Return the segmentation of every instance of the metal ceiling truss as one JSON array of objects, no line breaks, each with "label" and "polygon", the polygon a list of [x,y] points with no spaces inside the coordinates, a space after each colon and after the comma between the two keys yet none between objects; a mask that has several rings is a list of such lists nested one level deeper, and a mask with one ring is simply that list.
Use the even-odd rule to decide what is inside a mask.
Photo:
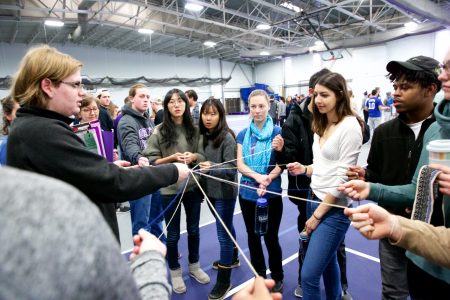
[{"label": "metal ceiling truss", "polygon": [[[0,42],[12,44],[23,43],[74,44],[93,47],[102,47],[148,53],[159,53],[177,56],[218,58],[227,61],[252,64],[277,59],[283,56],[296,55],[312,50],[319,51],[348,48],[380,43],[408,35],[436,31],[450,26],[450,0],[292,0],[287,2],[299,8],[297,12],[282,6],[283,0],[124,0],[120,1],[104,0],[29,0],[3,0],[0,5]],[[45,19],[57,19],[65,22],[63,28],[51,28],[43,25]],[[184,7],[187,1],[204,7],[200,12],[187,11]],[[403,25],[411,20],[417,23],[417,28],[411,32],[407,32]],[[145,28],[155,30],[151,36],[139,34],[138,28]],[[311,49],[317,40],[321,40],[326,44],[321,48]],[[272,26],[267,30],[259,30],[255,27],[259,24],[267,24]],[[203,45],[206,40],[215,42],[216,46],[210,48]],[[270,55],[261,55],[260,51],[268,51]]]}]

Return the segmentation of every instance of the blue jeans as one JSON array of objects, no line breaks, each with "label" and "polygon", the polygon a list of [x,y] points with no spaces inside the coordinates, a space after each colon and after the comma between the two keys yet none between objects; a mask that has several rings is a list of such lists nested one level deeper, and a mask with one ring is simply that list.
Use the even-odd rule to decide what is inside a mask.
[{"label": "blue jeans", "polygon": [[[324,282],[327,300],[336,300],[341,299],[340,269],[337,260],[336,251],[343,240],[350,224],[349,220],[343,213],[343,209],[332,207],[322,218],[318,226],[311,235],[309,243],[301,273],[301,283],[303,291],[303,300],[317,299],[321,299],[320,284],[320,279],[322,275]],[[311,216],[318,204],[316,203],[308,203],[308,215]]]},{"label": "blue jeans", "polygon": [[[228,230],[230,231],[234,238],[236,238],[235,230],[233,224],[233,216],[236,200],[237,199],[218,199],[210,198],[210,200],[218,214],[225,224]],[[231,239],[220,222],[216,217],[216,224],[218,238],[220,246],[220,258],[219,263],[223,266],[231,266],[233,258],[234,245]],[[210,207],[212,213],[215,217],[217,216],[213,213]]]},{"label": "blue jeans", "polygon": [[149,225],[151,221],[150,216],[150,209],[152,196],[151,194],[142,197],[138,199],[129,201],[130,205],[130,209],[132,226],[132,235],[136,235],[141,228],[145,229],[145,230],[149,231]]},{"label": "blue jeans", "polygon": [[[198,189],[192,190],[194,191],[185,192],[182,201],[185,210],[187,227],[188,239],[189,263],[195,263],[199,261],[199,245],[200,237],[199,228],[200,210],[202,199],[202,195]],[[175,211],[176,207],[181,195],[180,194],[165,213],[165,218],[166,224],[168,224],[173,215],[173,218],[167,228],[167,237],[166,241],[167,251],[167,258],[169,267],[172,271],[181,267],[178,261],[178,242],[180,238],[180,207]],[[163,207],[165,210],[176,195],[162,195],[162,201]]]},{"label": "blue jeans", "polygon": [[166,243],[166,237],[164,233],[163,234],[163,229],[162,222],[164,218],[164,216],[160,214],[163,212],[162,206],[162,201],[160,191],[158,190],[152,194],[152,197],[150,213],[150,219],[152,223],[150,230],[151,233],[157,237],[161,236],[160,241],[164,243]]}]

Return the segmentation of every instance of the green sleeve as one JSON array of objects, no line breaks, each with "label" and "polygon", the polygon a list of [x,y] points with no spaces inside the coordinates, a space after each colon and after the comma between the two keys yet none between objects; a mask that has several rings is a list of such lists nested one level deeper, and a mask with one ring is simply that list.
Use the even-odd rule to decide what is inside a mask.
[{"label": "green sleeve", "polygon": [[147,147],[143,150],[142,154],[149,159],[150,163],[158,159],[163,157],[162,155],[160,141],[160,136],[159,131],[155,130],[155,132],[151,135],[147,141]]},{"label": "green sleeve", "polygon": [[425,146],[431,141],[441,138],[438,127],[432,124],[425,134],[423,141],[423,145],[420,158],[414,175],[410,184],[403,185],[391,186],[375,183],[370,183],[370,191],[368,199],[377,202],[382,206],[403,207],[412,207],[414,202],[417,182],[419,172],[422,166],[429,164],[429,154]]}]

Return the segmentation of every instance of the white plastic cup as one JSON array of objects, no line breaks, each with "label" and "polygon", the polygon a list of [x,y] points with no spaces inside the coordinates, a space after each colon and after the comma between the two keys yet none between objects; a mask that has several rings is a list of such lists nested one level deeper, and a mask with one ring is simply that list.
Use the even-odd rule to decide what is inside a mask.
[{"label": "white plastic cup", "polygon": [[433,140],[435,141],[430,141],[426,148],[429,153],[429,164],[439,164],[443,165],[448,166],[450,167],[450,140]]}]

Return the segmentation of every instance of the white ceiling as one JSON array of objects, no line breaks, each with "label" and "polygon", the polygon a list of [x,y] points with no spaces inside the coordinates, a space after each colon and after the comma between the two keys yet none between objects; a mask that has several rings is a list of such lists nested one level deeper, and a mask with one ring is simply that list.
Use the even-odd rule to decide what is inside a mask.
[{"label": "white ceiling", "polygon": [[[32,44],[47,43],[51,45],[72,44],[165,54],[190,57],[209,57],[240,63],[259,63],[285,56],[296,55],[308,52],[317,40],[325,41],[325,45],[315,49],[319,51],[357,47],[380,43],[409,35],[436,31],[450,26],[450,0],[334,0],[288,1],[301,8],[302,12],[297,13],[279,5],[287,1],[272,0],[174,0],[106,1],[32,0],[28,1],[16,0],[1,0],[0,5],[0,42]],[[45,19],[56,19],[64,21],[65,25],[59,28],[44,26]],[[184,7],[186,2],[192,2],[204,6],[200,12],[187,11]],[[418,25],[415,30],[409,31],[402,25],[413,20]],[[137,32],[140,27],[155,30],[152,35],[144,35]],[[268,30],[259,30],[255,27],[262,22],[273,26]],[[207,47],[202,44],[207,40],[216,42],[215,47]],[[259,55],[264,49],[269,55]],[[329,50],[323,55],[331,55]]]}]

